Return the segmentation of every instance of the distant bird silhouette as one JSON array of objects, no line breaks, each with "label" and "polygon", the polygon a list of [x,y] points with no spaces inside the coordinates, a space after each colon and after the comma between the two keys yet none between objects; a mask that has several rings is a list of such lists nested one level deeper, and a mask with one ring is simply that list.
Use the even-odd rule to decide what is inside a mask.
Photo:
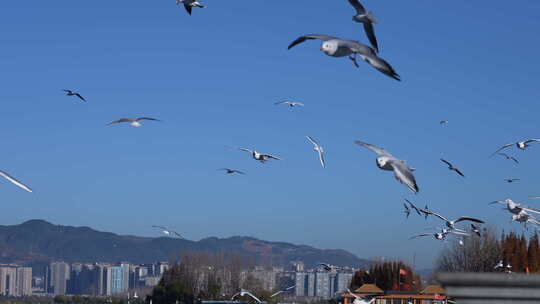
[{"label": "distant bird silhouette", "polygon": [[282,105],[282,104],[290,106],[292,108],[298,106],[304,107],[304,104],[300,102],[285,100],[287,101],[283,101],[275,102],[274,105]]},{"label": "distant bird silhouette", "polygon": [[202,4],[195,0],[176,0],[176,4],[179,5],[177,4],[183,3],[185,9],[188,13],[190,16],[192,13],[192,8],[195,7],[201,8],[205,8],[206,6]]},{"label": "distant bird silhouette", "polygon": [[148,120],[153,121],[159,121],[161,120],[149,117],[140,117],[138,118],[123,118],[116,120],[110,122],[106,124],[108,126],[113,124],[124,123],[128,123],[132,126],[135,127],[139,127],[143,125],[138,121]]},{"label": "distant bird silhouette", "polygon": [[518,178],[507,178],[503,180],[506,181],[508,183],[513,183],[513,182],[521,180]]},{"label": "distant bird silhouette", "polygon": [[465,177],[463,173],[457,168],[456,168],[449,162],[441,158],[440,160],[444,163],[448,165],[448,169],[454,171],[458,174],[463,177]]},{"label": "distant bird silhouette", "polygon": [[162,233],[168,236],[173,236],[173,235],[178,237],[182,239],[184,238],[178,233],[177,232],[162,226],[153,225],[152,227],[160,229]]},{"label": "distant bird silhouette", "polygon": [[449,123],[449,121],[447,120],[442,120],[439,122],[441,126],[442,126]]},{"label": "distant bird silhouette", "polygon": [[492,156],[499,152],[500,151],[511,146],[516,145],[517,148],[521,150],[524,150],[529,147],[531,143],[540,141],[540,139],[527,139],[529,140],[520,141],[513,143],[511,143],[504,145],[501,147],[490,156]]},{"label": "distant bird silhouette", "polygon": [[86,101],[86,99],[78,93],[74,92],[70,90],[65,89],[62,91],[66,92],[66,95],[69,96],[75,96],[84,101]]},{"label": "distant bird silhouette", "polygon": [[245,174],[245,173],[239,170],[227,168],[222,168],[217,170],[227,171],[224,173],[231,174],[236,174],[234,173],[241,174]]}]

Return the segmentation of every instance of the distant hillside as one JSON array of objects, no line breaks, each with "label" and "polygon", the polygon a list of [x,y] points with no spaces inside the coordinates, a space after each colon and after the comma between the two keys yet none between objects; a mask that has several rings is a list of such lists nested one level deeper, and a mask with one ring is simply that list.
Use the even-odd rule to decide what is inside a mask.
[{"label": "distant hillside", "polygon": [[300,260],[305,262],[307,267],[311,267],[320,262],[327,262],[335,265],[360,267],[367,264],[368,260],[363,260],[344,250],[322,250],[308,246],[277,242],[270,242],[248,237],[233,237],[221,239],[214,237],[206,238],[199,241],[193,241],[164,237],[155,238],[117,235],[117,234],[97,231],[87,227],[78,227],[55,225],[42,220],[30,220],[19,225],[7,226],[0,226],[0,263],[40,264],[55,260],[62,260],[68,262],[112,262],[125,261],[133,263],[149,263],[159,261],[164,261],[179,257],[185,251],[230,252],[253,258],[259,263],[278,265],[286,265],[289,261]]}]

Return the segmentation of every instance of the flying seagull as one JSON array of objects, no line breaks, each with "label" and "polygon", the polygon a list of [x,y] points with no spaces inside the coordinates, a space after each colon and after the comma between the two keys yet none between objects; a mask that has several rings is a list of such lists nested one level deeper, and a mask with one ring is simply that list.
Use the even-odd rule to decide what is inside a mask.
[{"label": "flying seagull", "polygon": [[481,233],[479,228],[476,225],[472,224],[471,225],[471,231],[475,233],[478,237],[481,237]]},{"label": "flying seagull", "polygon": [[159,121],[161,120],[149,117],[140,117],[138,118],[123,118],[116,120],[110,122],[106,124],[108,126],[114,124],[127,122],[128,123],[132,126],[135,127],[139,127],[143,125],[138,121],[146,120],[155,121]]},{"label": "flying seagull", "polygon": [[508,160],[512,160],[517,164],[519,164],[519,161],[515,158],[504,153],[496,153],[499,155],[503,156]]},{"label": "flying seagull", "polygon": [[411,211],[409,207],[404,203],[403,204],[403,205],[405,209],[403,212],[405,213],[407,219],[410,215]]},{"label": "flying seagull", "polygon": [[455,224],[462,221],[469,221],[482,224],[486,222],[479,219],[474,218],[465,216],[460,217],[454,220],[449,220],[441,215],[436,213],[432,211],[428,211],[430,215],[432,215],[439,218],[444,221],[446,226],[452,230],[456,230]]},{"label": "flying seagull", "polygon": [[323,156],[324,151],[323,147],[318,144],[311,136],[306,136],[307,139],[314,145],[313,149],[318,152],[319,159],[322,167],[324,168],[325,167],[325,163],[324,154]]},{"label": "flying seagull", "polygon": [[454,171],[458,174],[463,177],[465,177],[463,173],[457,168],[453,167],[453,165],[449,162],[441,158],[440,160],[444,163],[448,165],[448,169]]},{"label": "flying seagull", "polygon": [[442,126],[449,123],[449,121],[447,120],[442,120],[438,123]]},{"label": "flying seagull", "polygon": [[84,97],[79,94],[79,93],[71,91],[71,90],[64,89],[63,91],[66,92],[67,97],[68,96],[75,96],[82,100],[82,101],[86,101]]},{"label": "flying seagull", "polygon": [[508,183],[513,183],[513,182],[521,180],[518,178],[507,178],[503,180],[506,181]]},{"label": "flying seagull", "polygon": [[452,230],[445,229],[441,229],[441,231],[440,232],[430,233],[421,234],[410,237],[409,239],[413,239],[421,237],[426,237],[428,236],[433,237],[437,240],[441,240],[442,241],[446,239],[446,238],[449,234],[462,235],[468,235],[468,234],[463,232]]},{"label": "flying seagull", "polygon": [[490,156],[492,156],[504,149],[511,146],[516,145],[516,147],[522,150],[524,150],[530,146],[530,143],[537,142],[539,142],[540,140],[540,139],[527,139],[529,140],[514,142],[516,143],[511,143],[504,145],[501,147]]},{"label": "flying seagull", "polygon": [[383,149],[367,143],[360,141],[356,141],[355,143],[361,146],[365,147],[374,152],[379,156],[376,159],[376,164],[380,169],[389,171],[393,171],[397,180],[401,183],[407,186],[412,192],[417,193],[419,189],[413,174],[413,170],[407,165],[405,161],[397,159],[392,155]]},{"label": "flying seagull", "polygon": [[239,150],[251,153],[254,159],[259,161],[262,163],[264,163],[270,159],[279,160],[281,160],[281,158],[268,154],[264,154],[257,152],[257,151],[245,148],[238,148]]},{"label": "flying seagull", "polygon": [[272,298],[282,293],[288,292],[289,291],[296,287],[296,285],[294,285],[289,287],[288,287],[282,290],[278,291],[270,296]]},{"label": "flying seagull", "polygon": [[176,4],[179,5],[177,4],[183,3],[184,6],[189,15],[193,14],[192,13],[192,8],[194,7],[205,8],[206,6],[202,4],[195,0],[176,0]]},{"label": "flying seagull", "polygon": [[519,203],[517,203],[510,199],[505,199],[507,200],[500,200],[489,203],[491,204],[495,204],[497,203],[506,205],[506,209],[511,213],[516,215],[523,211],[531,212],[535,213],[540,214],[540,210],[528,207]]},{"label": "flying seagull", "polygon": [[232,296],[231,300],[233,300],[235,297],[240,296],[242,297],[246,295],[250,296],[252,298],[258,302],[259,304],[263,302],[260,300],[250,292],[248,290],[242,289],[241,290],[241,291]]},{"label": "flying seagull", "polygon": [[275,102],[274,105],[283,105],[281,104],[289,105],[292,109],[292,107],[301,106],[303,107],[304,105],[303,103],[294,101],[284,100],[286,101],[283,101]]},{"label": "flying seagull", "polygon": [[174,231],[162,226],[153,225],[152,227],[155,228],[157,228],[161,230],[161,232],[168,236],[172,236],[174,235],[178,237],[183,239],[183,238],[180,234],[175,231]]},{"label": "flying seagull", "polygon": [[32,189],[26,185],[22,183],[13,177],[11,176],[6,172],[0,170],[0,176],[4,177],[6,179],[17,186],[25,190],[25,191],[32,192]]},{"label": "flying seagull", "polygon": [[377,24],[378,22],[373,15],[372,12],[367,12],[363,5],[357,0],[349,0],[349,3],[354,7],[356,11],[356,15],[351,19],[354,21],[363,24],[365,32],[371,44],[376,52],[378,53],[379,51],[378,45],[374,30],[373,24]]},{"label": "flying seagull", "polygon": [[318,263],[317,266],[321,266],[324,270],[328,271],[339,270],[343,267],[336,266],[326,263]]},{"label": "flying seagull", "polygon": [[241,174],[245,174],[245,173],[239,170],[227,168],[222,168],[217,170],[227,171],[224,173],[231,174],[236,174],[234,173]]},{"label": "flying seagull", "polygon": [[351,59],[357,68],[358,66],[356,59],[357,55],[376,69],[388,76],[399,81],[401,80],[399,76],[388,62],[377,56],[375,50],[368,46],[355,41],[342,39],[326,35],[316,34],[312,34],[299,37],[288,46],[288,50],[295,46],[308,40],[319,39],[323,41],[323,43],[320,50],[324,52],[327,55],[333,57],[342,57],[347,56]]}]

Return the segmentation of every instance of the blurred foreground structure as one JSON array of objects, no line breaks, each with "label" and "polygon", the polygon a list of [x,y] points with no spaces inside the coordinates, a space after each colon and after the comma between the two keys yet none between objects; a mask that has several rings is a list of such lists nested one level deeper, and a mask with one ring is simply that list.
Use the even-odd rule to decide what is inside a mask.
[{"label": "blurred foreground structure", "polygon": [[511,273],[437,273],[436,280],[442,284],[446,289],[448,297],[453,299],[460,304],[511,304],[513,303],[526,304],[540,303],[540,275],[519,274]]}]

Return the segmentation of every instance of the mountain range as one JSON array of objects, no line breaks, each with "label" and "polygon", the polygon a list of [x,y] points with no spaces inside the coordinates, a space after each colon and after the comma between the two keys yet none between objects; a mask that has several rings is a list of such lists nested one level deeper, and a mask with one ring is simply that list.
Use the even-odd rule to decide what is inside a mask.
[{"label": "mountain range", "polygon": [[322,262],[340,266],[348,266],[361,267],[369,264],[369,261],[359,258],[353,254],[341,249],[318,249],[310,246],[260,240],[252,237],[237,236],[226,238],[209,237],[196,241],[167,237],[161,237],[155,238],[124,235],[98,231],[88,227],[79,227],[55,225],[43,220],[30,220],[18,225],[0,226],[0,263],[15,263],[25,265],[45,264],[52,261],[79,262],[85,263],[100,262],[118,262],[123,261],[139,264],[171,260],[180,257],[182,253],[195,251],[212,253],[225,252],[253,258],[256,263],[277,266],[284,266],[293,261],[303,261],[307,267],[312,267],[318,263]]}]

